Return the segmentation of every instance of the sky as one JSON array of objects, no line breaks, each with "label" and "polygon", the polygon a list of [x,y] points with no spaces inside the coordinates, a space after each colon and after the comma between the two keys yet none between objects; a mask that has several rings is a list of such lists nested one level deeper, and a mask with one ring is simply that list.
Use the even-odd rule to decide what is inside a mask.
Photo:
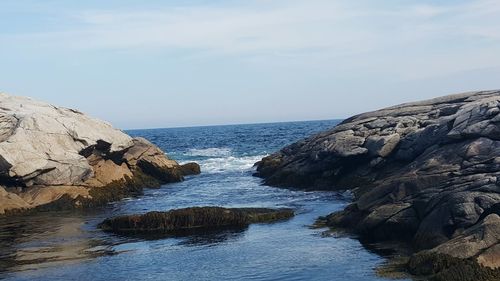
[{"label": "sky", "polygon": [[345,118],[355,114],[400,103],[460,92],[500,88],[500,5],[497,0],[441,1],[415,0],[249,0],[241,1],[219,0],[150,1],[128,0],[92,0],[80,1],[44,0],[0,0],[0,92],[31,97],[58,105],[76,109],[105,120],[122,129],[149,128]]}]

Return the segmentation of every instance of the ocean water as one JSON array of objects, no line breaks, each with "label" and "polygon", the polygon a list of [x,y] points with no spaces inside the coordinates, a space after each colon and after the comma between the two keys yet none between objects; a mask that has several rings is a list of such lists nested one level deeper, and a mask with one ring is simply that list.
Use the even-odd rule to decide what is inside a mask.
[{"label": "ocean water", "polygon": [[[355,239],[324,234],[325,229],[314,229],[310,227],[317,217],[342,209],[349,201],[349,195],[335,192],[308,192],[280,189],[261,185],[261,180],[252,176],[254,163],[266,155],[288,144],[319,131],[333,127],[338,121],[322,121],[163,129],[127,131],[130,135],[145,137],[166,151],[170,157],[182,163],[196,160],[202,167],[202,175],[188,177],[184,182],[166,185],[159,189],[149,189],[141,196],[125,199],[94,210],[79,212],[44,213],[31,216],[11,218],[0,218],[0,279],[13,280],[238,280],[384,280],[374,274],[374,268],[385,262],[383,258],[367,250]],[[295,209],[297,215],[293,219],[272,224],[254,224],[245,229],[215,232],[184,237],[153,240],[130,238],[104,233],[95,226],[105,218],[116,215],[186,207],[190,206],[261,207],[289,207]]]}]

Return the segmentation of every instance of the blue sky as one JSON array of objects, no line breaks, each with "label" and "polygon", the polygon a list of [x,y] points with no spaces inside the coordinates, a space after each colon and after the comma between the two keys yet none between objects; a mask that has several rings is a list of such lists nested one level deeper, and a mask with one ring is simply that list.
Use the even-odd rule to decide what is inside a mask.
[{"label": "blue sky", "polygon": [[142,128],[340,118],[398,103],[464,91],[500,88],[500,6],[496,0],[449,1],[371,0],[336,0],[158,1],[118,1],[0,0],[0,91],[15,95],[29,96],[63,106],[75,108],[108,121],[121,128]]}]

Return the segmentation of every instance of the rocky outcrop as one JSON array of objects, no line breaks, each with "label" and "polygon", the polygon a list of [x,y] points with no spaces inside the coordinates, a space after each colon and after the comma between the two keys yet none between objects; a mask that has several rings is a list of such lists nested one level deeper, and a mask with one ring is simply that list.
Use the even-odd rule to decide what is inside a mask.
[{"label": "rocky outcrop", "polygon": [[201,207],[195,207],[191,208],[178,209],[165,212],[151,212],[140,215],[130,215],[117,217],[104,220],[98,227],[106,231],[121,234],[160,234],[181,235],[188,234],[193,230],[202,230],[233,227],[245,227],[253,223],[271,222],[290,218],[294,216],[293,210],[289,209],[244,208]]},{"label": "rocky outcrop", "polygon": [[159,148],[142,138],[132,138],[109,124],[85,115],[79,111],[55,106],[27,98],[0,94],[0,214],[16,212],[31,209],[42,209],[92,206],[114,200],[141,191],[142,187],[155,187],[164,183],[180,181],[184,178],[177,162],[168,158]]},{"label": "rocky outcrop", "polygon": [[183,164],[180,168],[181,172],[184,176],[197,175],[201,173],[201,170],[200,165],[194,162],[190,162],[190,163]]},{"label": "rocky outcrop", "polygon": [[271,185],[333,190],[350,189],[354,192],[354,202],[343,211],[330,215],[326,220],[331,226],[348,228],[361,235],[362,239],[375,241],[388,240],[405,240],[418,250],[428,249],[457,258],[472,258],[489,267],[499,267],[500,237],[498,231],[500,224],[498,220],[500,196],[500,91],[484,91],[447,96],[425,101],[404,104],[351,117],[334,128],[293,144],[257,163],[257,175],[264,178],[265,183]]}]

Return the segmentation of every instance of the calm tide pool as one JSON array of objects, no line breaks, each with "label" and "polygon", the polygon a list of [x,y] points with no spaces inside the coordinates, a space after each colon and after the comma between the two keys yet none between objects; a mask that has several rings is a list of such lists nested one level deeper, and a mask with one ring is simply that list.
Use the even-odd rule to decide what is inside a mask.
[{"label": "calm tide pool", "polygon": [[[292,142],[316,132],[333,127],[338,121],[322,121],[144,130],[127,131],[131,135],[144,137],[156,144],[179,162],[197,161],[201,165],[202,175],[189,177],[184,182],[166,185],[159,189],[147,189],[144,195],[123,200],[98,209],[82,212],[43,213],[31,216],[0,218],[0,279],[13,280],[296,280],[383,280],[375,275],[373,269],[382,263],[385,259],[368,251],[355,238],[323,236],[324,229],[313,229],[309,227],[318,216],[325,215],[342,208],[349,202],[349,196],[333,192],[306,192],[274,188],[261,185],[261,180],[252,176],[254,163],[266,155]],[[164,210],[191,206],[260,207],[290,207],[296,210],[297,216],[291,220],[270,224],[256,224],[242,230],[228,230],[187,237],[153,240],[123,237],[105,233],[96,228],[97,224],[107,217],[119,214],[141,213],[154,210]]]}]

